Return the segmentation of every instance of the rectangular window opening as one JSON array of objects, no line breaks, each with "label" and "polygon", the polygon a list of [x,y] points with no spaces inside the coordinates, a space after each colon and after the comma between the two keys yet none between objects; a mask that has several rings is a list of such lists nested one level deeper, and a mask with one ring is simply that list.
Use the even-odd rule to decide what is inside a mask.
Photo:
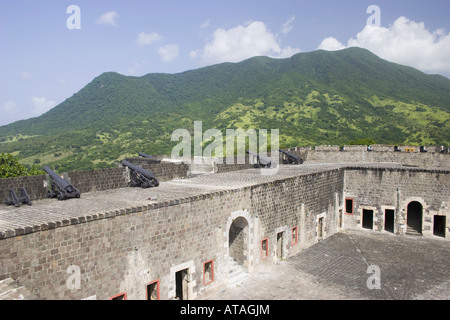
[{"label": "rectangular window opening", "polygon": [[175,299],[178,300],[188,300],[188,269],[184,269],[177,272],[176,271],[175,277],[176,287],[175,294],[176,292]]},{"label": "rectangular window opening", "polygon": [[160,300],[160,285],[159,280],[157,280],[147,284],[146,288],[147,300]]},{"label": "rectangular window opening", "polygon": [[324,238],[323,237],[323,217],[320,217],[318,220],[318,224],[317,237],[320,239]]},{"label": "rectangular window opening", "polygon": [[371,210],[363,209],[362,223],[362,227],[366,229],[373,229],[373,210]]},{"label": "rectangular window opening", "polygon": [[261,240],[261,258],[262,260],[268,257],[268,238]]},{"label": "rectangular window opening", "polygon": [[446,216],[438,215],[434,215],[433,230],[433,235],[441,237],[445,237],[446,221]]},{"label": "rectangular window opening", "polygon": [[386,209],[385,212],[385,231],[387,231],[393,233],[394,233],[394,227],[395,211],[392,209]]},{"label": "rectangular window opening", "polygon": [[276,252],[277,258],[282,259],[283,255],[283,236],[284,232],[279,232],[281,233],[277,233],[277,245]]},{"label": "rectangular window opening", "polygon": [[111,300],[127,300],[127,296],[126,293],[121,293],[112,297],[111,296]]},{"label": "rectangular window opening", "polygon": [[207,285],[213,282],[214,280],[214,261],[212,260],[205,262],[203,266],[203,281],[204,285]]},{"label": "rectangular window opening", "polygon": [[297,244],[298,242],[298,228],[297,226],[292,228],[291,239],[291,244],[292,246]]},{"label": "rectangular window opening", "polygon": [[345,201],[345,213],[348,214],[353,214],[353,209],[354,203],[352,202],[354,202],[352,198],[346,198]]}]

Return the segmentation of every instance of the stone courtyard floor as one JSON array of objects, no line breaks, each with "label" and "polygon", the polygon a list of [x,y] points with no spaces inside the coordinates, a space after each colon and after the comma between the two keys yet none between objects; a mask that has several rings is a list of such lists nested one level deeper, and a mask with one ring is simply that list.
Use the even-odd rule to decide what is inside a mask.
[{"label": "stone courtyard floor", "polygon": [[[416,300],[450,300],[450,241],[444,238],[415,236],[403,236],[366,230],[344,230],[312,246],[295,256],[276,264],[258,266],[242,284],[222,290],[213,295],[198,298],[208,300]],[[379,289],[369,289],[368,285],[376,288],[373,271],[368,273],[369,266],[379,266]]]}]

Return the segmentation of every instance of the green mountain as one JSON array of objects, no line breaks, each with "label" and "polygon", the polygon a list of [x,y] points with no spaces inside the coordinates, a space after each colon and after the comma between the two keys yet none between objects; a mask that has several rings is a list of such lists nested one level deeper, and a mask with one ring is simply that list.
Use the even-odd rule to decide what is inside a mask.
[{"label": "green mountain", "polygon": [[176,74],[150,74],[140,77],[125,76],[112,72],[102,73],[77,93],[41,116],[0,127],[0,152],[12,153],[20,158],[24,164],[50,165],[60,170],[85,169],[107,167],[128,156],[143,152],[149,154],[170,155],[172,149],[178,142],[171,142],[171,133],[178,128],[193,130],[193,121],[203,121],[203,132],[210,128],[218,128],[224,135],[227,128],[279,129],[281,147],[324,144],[343,144],[353,139],[368,138],[384,144],[450,145],[450,80],[442,76],[425,74],[412,68],[388,62],[362,48],[350,48],[345,50],[330,52],[321,50],[298,54],[286,59],[274,59],[266,57],[255,57],[239,63],[224,63]]}]

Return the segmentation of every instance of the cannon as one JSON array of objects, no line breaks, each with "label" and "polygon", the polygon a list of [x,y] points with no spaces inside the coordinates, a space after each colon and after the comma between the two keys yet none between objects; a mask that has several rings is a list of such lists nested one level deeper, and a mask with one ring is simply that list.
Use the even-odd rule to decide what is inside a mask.
[{"label": "cannon", "polygon": [[155,158],[154,156],[145,154],[146,153],[139,152],[138,155],[143,158],[154,159],[156,160],[156,156]]},{"label": "cannon", "polygon": [[303,159],[302,159],[298,156],[281,149],[278,150],[283,154],[282,157],[282,162],[285,164],[301,164],[303,163]]},{"label": "cannon", "polygon": [[272,163],[272,161],[269,157],[247,150],[246,152],[249,154],[253,155],[256,158],[257,162],[256,167],[271,167]]},{"label": "cannon", "polygon": [[27,192],[23,186],[20,190],[20,194],[19,198],[14,190],[15,189],[10,189],[9,193],[5,202],[6,205],[13,205],[16,207],[20,207],[21,204],[26,204],[30,206],[32,205],[31,199],[30,198]]},{"label": "cannon", "polygon": [[122,165],[130,169],[130,186],[133,187],[149,188],[150,187],[159,187],[159,182],[153,173],[144,169],[125,160],[123,160]]},{"label": "cannon", "polygon": [[64,200],[70,198],[80,198],[80,191],[72,185],[67,181],[62,178],[47,166],[44,166],[43,169],[51,178],[51,184],[49,189],[47,192],[47,197],[52,198],[56,197],[59,200]]}]

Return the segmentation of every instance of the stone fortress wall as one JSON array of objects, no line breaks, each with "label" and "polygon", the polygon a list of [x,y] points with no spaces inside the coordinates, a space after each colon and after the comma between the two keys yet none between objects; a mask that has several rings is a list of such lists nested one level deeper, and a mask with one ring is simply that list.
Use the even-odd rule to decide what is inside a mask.
[{"label": "stone fortress wall", "polygon": [[[236,264],[251,273],[258,264],[271,264],[294,255],[341,230],[348,228],[364,228],[401,235],[407,233],[410,215],[421,216],[410,223],[414,231],[426,236],[449,237],[450,155],[435,152],[421,153],[366,150],[352,146],[353,150],[330,150],[326,147],[314,150],[290,149],[305,159],[304,165],[280,165],[276,175],[261,176],[262,169],[253,169],[251,164],[216,165],[213,161],[197,167],[167,162],[139,164],[153,172],[162,183],[156,188],[144,189],[128,188],[127,168],[118,168],[66,174],[73,185],[88,193],[80,198],[61,201],[44,198],[46,176],[6,179],[0,179],[0,189],[2,197],[13,186],[19,187],[29,183],[32,196],[36,201],[31,207],[23,205],[19,208],[0,206],[0,281],[11,279],[19,282],[40,299],[110,299],[119,297],[129,299],[196,299],[198,295],[213,294],[229,284]],[[435,220],[445,229],[436,231]]]},{"label": "stone fortress wall", "polygon": [[341,149],[338,145],[332,146],[317,146],[313,148],[309,147],[298,147],[285,149],[301,157],[307,161],[320,162],[362,162],[381,163],[385,162],[392,163],[398,163],[407,166],[432,167],[450,167],[450,157],[448,152],[442,153],[440,151],[441,147],[429,146],[424,147],[425,152],[421,152],[421,146],[398,146],[398,151],[395,151],[395,146],[377,145],[372,146],[372,150],[370,152],[367,146],[356,145],[344,146]]},{"label": "stone fortress wall", "polygon": [[[121,188],[127,187],[129,180],[129,170],[125,167],[121,165],[116,168],[66,172],[61,174],[61,177],[68,181],[82,192],[82,193]],[[0,179],[0,199],[4,202],[10,189],[14,189],[18,195],[20,188],[24,187],[32,200],[45,199],[50,181],[48,175],[38,175],[36,176],[18,177],[14,178]],[[189,165],[184,163],[158,162],[148,160],[136,157],[127,159],[128,161],[154,173],[160,182],[187,177],[189,170]]]}]

